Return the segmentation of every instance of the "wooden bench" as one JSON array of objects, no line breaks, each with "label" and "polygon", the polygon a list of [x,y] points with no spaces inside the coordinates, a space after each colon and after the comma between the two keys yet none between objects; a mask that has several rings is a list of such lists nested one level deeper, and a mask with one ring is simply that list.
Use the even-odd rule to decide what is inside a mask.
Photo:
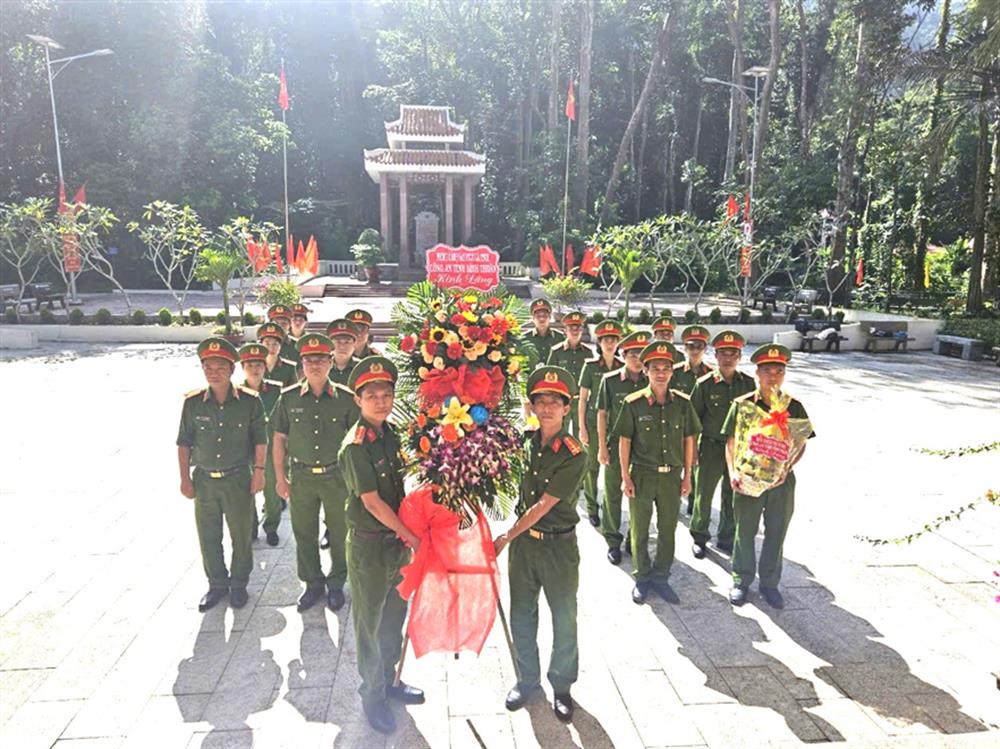
[{"label": "wooden bench", "polygon": [[813,308],[816,303],[818,295],[818,291],[813,289],[803,289],[796,292],[790,303],[786,304],[785,308],[786,312],[799,313],[811,313]]},{"label": "wooden bench", "polygon": [[769,286],[761,290],[754,291],[752,297],[752,308],[756,310],[759,301],[762,305],[762,309],[766,309],[770,305],[776,313],[777,311],[778,287],[773,286]]},{"label": "wooden bench", "polygon": [[865,331],[866,340],[863,351],[874,353],[880,350],[886,351],[890,350],[895,352],[907,350],[908,343],[916,339],[908,335],[908,324],[904,321],[869,321],[861,323],[861,329]]},{"label": "wooden bench", "polygon": [[64,293],[52,291],[52,283],[34,283],[29,286],[30,295],[35,299],[36,308],[40,310],[42,304],[47,304],[49,309],[54,309],[54,303],[58,302],[65,311],[67,307]]},{"label": "wooden bench", "polygon": [[894,308],[902,310],[905,307],[940,307],[949,297],[948,292],[898,292],[890,295],[887,304],[887,311],[891,311]]},{"label": "wooden bench", "polygon": [[938,334],[935,339],[932,351],[936,354],[964,359],[970,361],[979,361],[983,358],[985,347],[985,342],[976,339],[946,334],[942,335]]},{"label": "wooden bench", "polygon": [[[816,342],[826,342],[825,351],[830,352],[840,352],[840,343],[849,339],[839,334],[841,322],[837,320],[817,320],[801,318],[795,321],[795,330],[801,334],[800,345],[800,351],[814,353]],[[831,328],[837,331],[823,338],[818,337],[817,333]]]},{"label": "wooden bench", "polygon": [[15,313],[20,306],[27,307],[27,311],[31,313],[35,304],[35,300],[30,295],[30,285],[28,288],[28,296],[19,300],[20,292],[20,287],[16,284],[8,284],[6,285],[0,285],[0,307],[5,313],[8,308],[14,309]]}]

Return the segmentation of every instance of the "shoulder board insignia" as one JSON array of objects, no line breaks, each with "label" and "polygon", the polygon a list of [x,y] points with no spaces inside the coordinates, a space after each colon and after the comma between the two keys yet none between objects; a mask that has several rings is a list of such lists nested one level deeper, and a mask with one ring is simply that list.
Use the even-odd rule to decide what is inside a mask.
[{"label": "shoulder board insignia", "polygon": [[732,402],[738,402],[747,400],[753,398],[755,394],[755,391],[751,391],[745,394],[735,397]]},{"label": "shoulder board insignia", "polygon": [[616,376],[620,376],[623,372],[625,368],[621,368],[613,370],[606,373],[602,376],[602,381]]},{"label": "shoulder board insignia", "polygon": [[246,385],[242,384],[236,387],[239,389],[248,394],[255,396],[259,396],[259,391],[258,391]]},{"label": "shoulder board insignia", "polygon": [[701,376],[697,380],[698,383],[702,383],[707,381],[713,378],[714,374],[712,371]]},{"label": "shoulder board insignia", "polygon": [[682,361],[684,362],[679,362],[673,365],[673,369],[676,370],[681,369],[685,371],[686,371],[687,363],[686,361]]},{"label": "shoulder board insignia", "polygon": [[297,367],[297,363],[293,360],[288,359],[284,357],[280,357],[280,361],[288,365],[294,367],[292,368]]},{"label": "shoulder board insignia", "polygon": [[367,429],[364,425],[359,425],[356,430],[353,440],[353,444],[362,444],[364,441],[366,435]]},{"label": "shoulder board insignia", "polygon": [[560,341],[559,343],[555,344],[551,347],[550,351],[561,350],[565,348],[566,346],[566,341]]},{"label": "shoulder board insignia", "polygon": [[294,383],[289,385],[282,388],[281,391],[282,394],[293,391],[299,387],[299,383]]},{"label": "shoulder board insignia", "polygon": [[563,441],[566,447],[573,456],[578,455],[582,450],[582,446],[573,436],[566,436]]},{"label": "shoulder board insignia", "polygon": [[199,388],[189,391],[183,395],[185,400],[189,398],[204,394],[207,388],[201,387],[203,388]]},{"label": "shoulder board insignia", "polygon": [[331,384],[334,390],[339,390],[344,392],[352,396],[355,395],[354,391],[345,385],[336,382],[332,382]]},{"label": "shoulder board insignia", "polygon": [[278,386],[282,386],[282,382],[278,380],[268,379],[266,378],[262,381],[264,382],[271,385]]},{"label": "shoulder board insignia", "polygon": [[590,345],[585,343],[581,343],[580,346],[585,352],[591,355],[595,355],[595,351],[594,347]]},{"label": "shoulder board insignia", "polygon": [[585,360],[585,364],[599,364],[600,360],[600,356],[595,356],[595,357]]},{"label": "shoulder board insignia", "polygon": [[562,440],[558,437],[551,443],[552,451],[557,454],[561,448],[562,444]]},{"label": "shoulder board insignia", "polygon": [[674,389],[670,389],[671,393],[684,399],[690,401],[690,395],[683,391]]},{"label": "shoulder board insignia", "polygon": [[647,388],[643,388],[627,395],[624,399],[626,403],[631,403],[641,399],[648,395]]}]

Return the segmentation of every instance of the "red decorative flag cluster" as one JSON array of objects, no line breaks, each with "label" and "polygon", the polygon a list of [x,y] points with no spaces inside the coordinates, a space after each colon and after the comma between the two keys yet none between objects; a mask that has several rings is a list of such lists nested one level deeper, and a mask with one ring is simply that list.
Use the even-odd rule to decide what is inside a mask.
[{"label": "red decorative flag cluster", "polygon": [[568,245],[565,252],[565,274],[570,274],[575,266],[575,256],[572,245]]},{"label": "red decorative flag cluster", "polygon": [[[76,273],[82,271],[82,260],[79,251],[78,235],[66,233],[63,237],[63,248],[64,252],[63,263],[65,272]],[[58,213],[64,215],[68,214],[70,210],[65,198],[65,185],[60,180],[58,200]],[[74,215],[79,213],[81,204],[86,202],[85,182],[74,196],[73,201],[74,207],[73,211]]]},{"label": "red decorative flag cluster", "polygon": [[726,206],[726,216],[727,220],[731,220],[736,217],[739,211],[739,207],[736,199],[732,194],[728,198]]},{"label": "red decorative flag cluster", "polygon": [[[290,236],[287,248],[287,261],[289,269],[294,269],[302,274],[317,274],[319,270],[319,260],[318,245],[312,234],[306,244],[299,240],[296,252],[294,239]],[[278,252],[276,247],[275,253],[277,257]],[[277,263],[280,267],[280,257]]]},{"label": "red decorative flag cluster", "polygon": [[541,247],[540,254],[540,263],[539,267],[541,277],[551,273],[560,274],[560,265],[555,256],[552,247],[546,244]]},{"label": "red decorative flag cluster", "polygon": [[572,80],[570,80],[568,89],[567,100],[565,111],[565,115],[569,120],[574,121],[576,116],[575,109],[575,98]]},{"label": "red decorative flag cluster", "polygon": [[600,251],[598,247],[590,246],[585,249],[583,258],[580,265],[580,272],[596,278],[599,274],[601,265],[600,255]]},{"label": "red decorative flag cluster", "polygon": [[431,652],[457,653],[464,650],[480,653],[494,622],[498,603],[499,577],[490,527],[481,511],[472,525],[463,529],[458,515],[434,501],[431,487],[426,486],[407,495],[399,510],[400,520],[421,539],[411,563],[402,568],[403,581],[396,588],[405,601],[411,599],[407,631],[417,658]]}]

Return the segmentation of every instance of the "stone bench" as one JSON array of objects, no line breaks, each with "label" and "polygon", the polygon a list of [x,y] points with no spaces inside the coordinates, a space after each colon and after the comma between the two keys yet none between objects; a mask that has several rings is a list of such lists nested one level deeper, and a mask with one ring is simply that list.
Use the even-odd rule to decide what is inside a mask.
[{"label": "stone bench", "polygon": [[975,339],[952,335],[946,335],[938,334],[933,345],[933,352],[940,355],[956,357],[970,361],[979,361],[984,357],[985,345],[983,341]]}]

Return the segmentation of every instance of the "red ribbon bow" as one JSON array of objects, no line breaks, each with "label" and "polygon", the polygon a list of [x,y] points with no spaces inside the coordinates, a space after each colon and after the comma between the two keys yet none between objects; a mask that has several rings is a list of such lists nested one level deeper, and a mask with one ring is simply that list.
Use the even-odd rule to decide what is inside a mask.
[{"label": "red ribbon bow", "polygon": [[771,411],[767,417],[761,423],[762,426],[776,425],[779,429],[784,437],[788,438],[788,423],[789,415],[787,410],[782,411]]}]

